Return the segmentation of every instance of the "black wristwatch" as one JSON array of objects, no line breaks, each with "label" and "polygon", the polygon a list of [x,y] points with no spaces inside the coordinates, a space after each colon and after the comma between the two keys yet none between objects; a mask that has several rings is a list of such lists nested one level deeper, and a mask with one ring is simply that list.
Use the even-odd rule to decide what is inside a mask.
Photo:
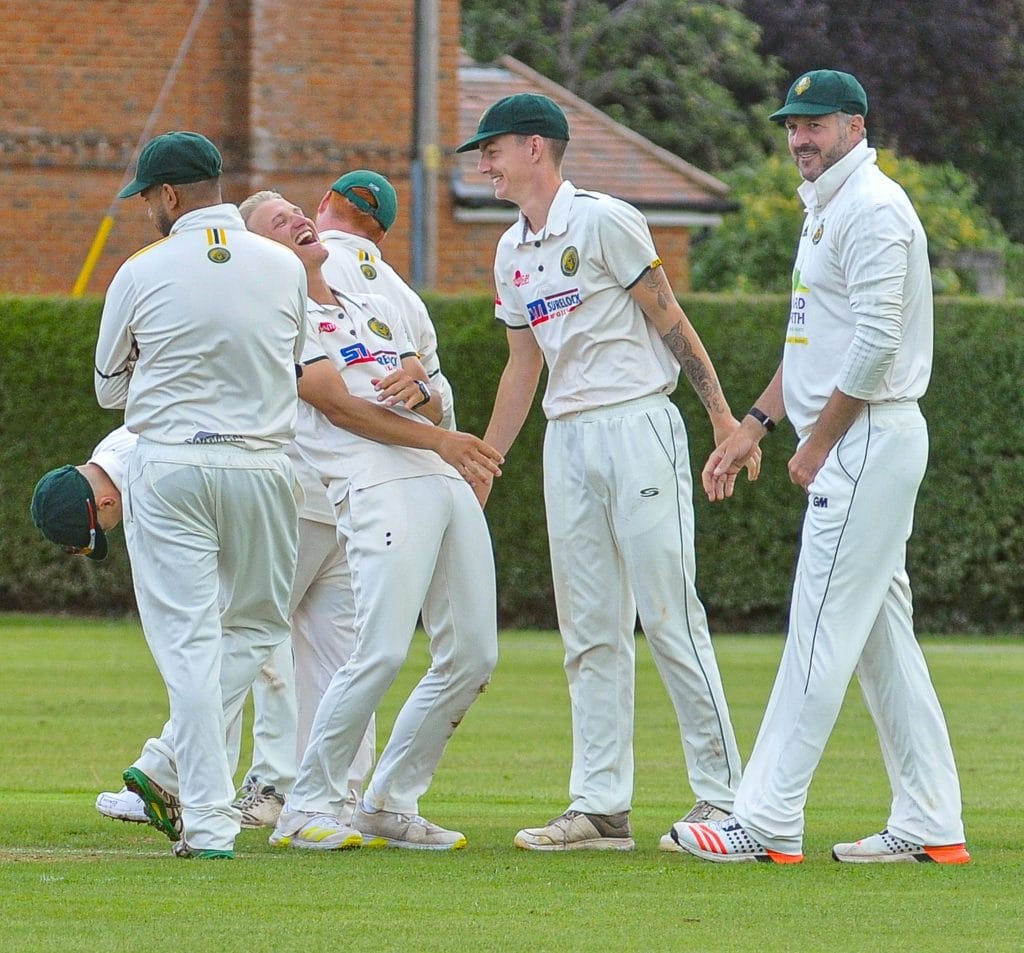
[{"label": "black wristwatch", "polygon": [[416,378],[415,383],[423,396],[423,400],[419,402],[411,407],[410,409],[415,410],[425,405],[431,400],[432,393],[428,384]]},{"label": "black wristwatch", "polygon": [[775,429],[776,425],[775,421],[754,405],[747,413],[747,416],[751,416],[761,424],[769,434]]}]

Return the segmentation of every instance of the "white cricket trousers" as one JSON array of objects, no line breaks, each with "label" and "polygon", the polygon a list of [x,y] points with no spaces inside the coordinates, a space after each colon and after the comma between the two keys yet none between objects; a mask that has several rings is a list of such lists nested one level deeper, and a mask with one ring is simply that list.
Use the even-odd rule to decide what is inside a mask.
[{"label": "white cricket trousers", "polygon": [[810,487],[790,611],[790,624],[780,666],[759,733],[737,795],[734,812],[745,828],[766,848],[789,853],[802,852],[804,809],[810,782],[839,713],[854,671],[875,724],[893,796],[887,827],[896,836],[929,846],[964,842],[959,781],[944,718],[913,630],[911,592],[905,566],[906,543],[911,533],[916,496],[927,465],[928,430],[916,402],[870,404],[832,451]]},{"label": "white cricket trousers", "polygon": [[665,397],[653,397],[548,421],[543,458],[545,502],[555,597],[572,709],[573,757],[570,784],[571,809],[602,815],[630,810],[633,787],[633,736],[635,669],[635,630],[637,615],[677,716],[691,786],[696,797],[730,810],[741,773],[741,764],[704,609],[695,589],[694,522],[687,436],[679,410]]},{"label": "white cricket trousers", "polygon": [[231,849],[239,828],[240,814],[231,805],[235,793],[225,743],[225,728],[238,712],[260,668],[277,645],[288,636],[287,612],[296,559],[297,521],[292,464],[282,451],[250,451],[229,446],[162,445],[140,439],[129,462],[125,498],[125,533],[132,564],[136,597],[145,635],[168,692],[178,793],[182,803],[184,834],[191,846],[201,849]]},{"label": "white cricket trousers", "polygon": [[[298,710],[297,741],[297,763],[301,761],[307,746],[315,713],[334,675],[350,658],[356,643],[355,605],[348,562],[344,547],[339,541],[336,525],[300,518],[298,557],[292,599],[291,625]],[[332,800],[346,799],[346,809],[341,816],[348,821],[372,767],[376,751],[375,716],[371,716],[347,778],[340,779],[342,786]]]},{"label": "white cricket trousers", "polygon": [[349,661],[335,674],[317,711],[308,746],[288,805],[290,809],[338,814],[344,809],[336,794],[343,787],[371,716],[404,664],[420,613],[430,642],[431,664],[400,710],[363,799],[371,808],[400,813],[418,813],[418,799],[428,788],[448,740],[470,706],[486,686],[497,660],[496,594],[491,544],[484,515],[470,487],[462,480],[436,474],[395,480],[351,492],[339,511],[338,537],[346,540],[356,608],[357,642]]}]

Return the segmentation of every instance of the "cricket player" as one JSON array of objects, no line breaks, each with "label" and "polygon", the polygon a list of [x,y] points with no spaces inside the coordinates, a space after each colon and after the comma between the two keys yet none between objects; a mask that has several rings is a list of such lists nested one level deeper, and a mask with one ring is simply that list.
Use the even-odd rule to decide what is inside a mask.
[{"label": "cricket player", "polygon": [[[502,98],[483,113],[476,134],[456,150],[480,149],[479,171],[491,180],[496,197],[518,205],[519,219],[500,239],[495,257],[496,317],[505,326],[509,354],[484,439],[504,454],[512,446],[530,409],[545,361],[549,376],[542,407],[547,418],[543,464],[545,505],[555,594],[573,715],[573,754],[569,809],[546,825],[519,831],[514,844],[526,850],[631,850],[635,636],[637,613],[678,718],[695,803],[686,818],[726,816],[742,769],[704,610],[695,588],[694,527],[687,436],[679,411],[669,400],[682,369],[703,403],[719,443],[737,426],[705,348],[672,293],[643,216],[635,208],[610,196],[582,190],[561,178],[561,162],[570,137],[567,117],[553,100],[533,93]],[[757,472],[757,455],[750,459],[751,478]]]},{"label": "cricket player", "polygon": [[785,647],[772,693],[730,818],[674,825],[673,835],[683,849],[706,860],[799,863],[803,858],[804,810],[810,783],[855,672],[876,727],[893,795],[886,825],[879,833],[833,846],[832,858],[845,863],[931,862],[967,863],[958,776],[943,715],[913,630],[911,593],[905,562],[917,493],[926,468],[929,434],[918,404],[929,383],[932,362],[933,304],[926,235],[912,204],[900,186],[881,172],[866,139],[867,95],[855,77],[845,72],[817,70],[798,76],[773,120],[786,125],[790,152],[804,178],[797,192],[807,210],[794,265],[792,303],[781,366],[737,431],[713,452],[703,471],[703,484],[712,502],[729,497],[739,464],[785,414],[799,437],[788,466],[791,480],[806,493],[807,503]]},{"label": "cricket player", "polygon": [[[418,801],[429,785],[449,737],[488,682],[497,657],[495,591],[490,541],[483,515],[466,481],[498,473],[499,455],[475,437],[434,426],[441,420],[441,397],[429,384],[397,311],[382,297],[342,293],[329,287],[320,270],[327,254],[310,219],[284,198],[268,193],[248,214],[248,227],[293,249],[305,266],[309,285],[309,327],[299,394],[310,404],[308,425],[300,424],[296,442],[301,453],[318,472],[337,511],[339,538],[345,541],[356,601],[356,647],[347,663],[336,673],[319,707],[297,781],[269,843],[276,846],[328,850],[375,844],[411,849],[450,850],[466,847],[465,835],[431,823],[419,814]],[[351,824],[344,822],[336,795],[372,713],[404,662],[421,611],[431,648],[432,664],[402,708]]]},{"label": "cricket player", "polygon": [[[231,858],[240,820],[225,743],[225,719],[239,708],[261,665],[288,635],[288,606],[296,560],[297,520],[294,471],[284,449],[295,433],[297,391],[294,367],[304,344],[306,277],[294,254],[247,232],[236,207],[221,201],[221,155],[206,137],[185,130],[155,137],[140,153],[134,180],[120,191],[120,198],[140,194],[163,239],[135,254],[119,268],[107,292],[96,347],[95,387],[100,406],[125,409],[125,425],[140,437],[126,475],[124,523],[139,610],[148,643],[168,690],[184,835],[173,846],[176,857]],[[163,801],[144,773],[130,767],[124,781],[158,814]]]},{"label": "cricket player", "polygon": [[330,286],[348,292],[380,294],[387,298],[398,310],[417,350],[417,356],[427,372],[430,385],[441,393],[442,415],[440,425],[450,430],[456,429],[452,388],[442,371],[437,352],[437,336],[426,307],[418,295],[383,258],[379,247],[393,226],[398,213],[397,193],[386,177],[372,170],[353,170],[340,177],[321,198],[315,221],[320,240],[329,254],[321,269]]},{"label": "cricket player", "polygon": [[[83,553],[87,548],[92,559],[104,558],[107,550],[106,533],[118,525],[122,519],[124,474],[139,437],[122,425],[102,439],[84,465],[59,467],[46,473],[36,484],[31,505],[32,520],[47,538],[62,545],[69,553]],[[286,642],[277,648],[254,682],[253,762],[246,774],[248,789],[238,804],[243,827],[265,826],[274,805],[278,806],[268,825],[273,826],[282,803],[294,780],[296,762],[294,681],[290,645]],[[174,834],[180,834],[180,805],[175,793],[177,787],[172,728],[168,721],[159,737],[146,741],[141,758],[133,764],[158,785],[157,778],[164,778],[167,786],[160,785]],[[97,811],[108,818],[137,823],[150,823],[142,798],[125,787],[117,792],[100,792],[95,803]],[[241,711],[228,728],[229,759],[233,767],[237,763],[242,722]]]}]

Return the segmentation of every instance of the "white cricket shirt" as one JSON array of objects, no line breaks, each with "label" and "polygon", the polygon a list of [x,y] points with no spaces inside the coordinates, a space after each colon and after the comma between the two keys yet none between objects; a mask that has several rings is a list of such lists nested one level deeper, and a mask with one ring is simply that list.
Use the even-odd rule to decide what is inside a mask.
[{"label": "white cricket shirt", "polygon": [[419,358],[429,376],[431,385],[438,390],[442,403],[442,427],[454,430],[455,426],[451,385],[441,371],[437,350],[436,332],[424,303],[416,293],[382,257],[378,246],[369,239],[331,228],[319,233],[321,242],[328,250],[330,256],[322,266],[322,273],[331,287],[358,294],[381,294],[397,308],[408,331]]},{"label": "white cricket shirt", "polygon": [[297,399],[294,363],[300,355],[305,328],[306,275],[302,264],[290,249],[247,231],[235,205],[223,204],[189,212],[175,222],[170,235],[130,257],[115,274],[106,296],[97,343],[95,385],[100,406],[124,409],[127,428],[149,440],[162,444],[228,443],[256,450],[282,448],[294,435]]},{"label": "white cricket shirt", "polygon": [[630,204],[604,194],[577,189],[565,180],[557,191],[542,232],[532,235],[524,215],[498,240],[494,270],[497,293],[494,315],[509,328],[530,328],[544,354],[549,372],[543,407],[547,419],[674,391],[678,378],[679,364],[628,292],[650,269],[661,265],[644,216]]},{"label": "white cricket shirt", "polygon": [[99,441],[87,463],[98,465],[107,475],[118,491],[122,492],[123,480],[128,461],[139,437],[128,430],[126,426],[121,426]]},{"label": "white cricket shirt", "polygon": [[891,363],[874,392],[849,394],[873,402],[917,400],[925,393],[932,369],[933,303],[926,235],[912,204],[901,187],[877,168],[875,151],[862,141],[814,182],[803,182],[798,191],[807,211],[794,266],[792,304],[783,357],[783,386],[786,414],[799,434],[812,427],[836,386],[842,389],[844,366],[858,325],[863,325],[875,341],[885,342],[886,350],[895,352]]},{"label": "white cricket shirt", "polygon": [[[342,377],[350,394],[380,406],[372,382],[399,368],[403,357],[413,356],[415,351],[398,311],[383,297],[376,295],[357,295],[335,291],[343,306],[333,307],[308,300],[308,331],[302,361],[304,366],[327,358]],[[431,450],[386,444],[362,437],[336,426],[315,408],[308,408],[309,423],[303,422],[296,437],[296,447],[328,487],[327,497],[333,506],[341,503],[350,488],[358,489],[397,479],[429,474],[441,474],[462,479],[456,471]],[[390,411],[418,422],[433,426],[429,420],[403,407],[391,407]]]}]

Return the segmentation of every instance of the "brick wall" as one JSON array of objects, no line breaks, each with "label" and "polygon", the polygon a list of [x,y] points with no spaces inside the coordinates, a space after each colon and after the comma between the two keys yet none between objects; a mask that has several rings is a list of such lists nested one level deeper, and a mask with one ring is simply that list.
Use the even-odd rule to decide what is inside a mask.
[{"label": "brick wall", "polygon": [[[399,216],[383,250],[393,265],[407,277],[411,275],[414,135],[414,0],[380,0],[368,5],[340,0],[212,0],[153,131],[187,128],[204,132],[219,146],[225,159],[224,199],[237,202],[256,189],[275,188],[312,213],[326,189],[345,170],[362,167],[376,168],[391,179],[399,193]],[[156,237],[139,198],[112,203],[196,9],[197,0],[54,0],[25,6],[18,0],[0,0],[0,22],[17,26],[18,42],[0,44],[0,249],[0,293],[70,293],[105,213],[113,206],[116,221],[86,290],[101,295],[122,260]],[[437,206],[430,217],[437,234],[437,287],[443,291],[491,289],[491,257],[503,226],[455,223],[450,186],[457,140],[459,0],[439,0],[439,70]],[[686,229],[663,229],[654,233],[671,281],[679,292],[688,289]]]}]

